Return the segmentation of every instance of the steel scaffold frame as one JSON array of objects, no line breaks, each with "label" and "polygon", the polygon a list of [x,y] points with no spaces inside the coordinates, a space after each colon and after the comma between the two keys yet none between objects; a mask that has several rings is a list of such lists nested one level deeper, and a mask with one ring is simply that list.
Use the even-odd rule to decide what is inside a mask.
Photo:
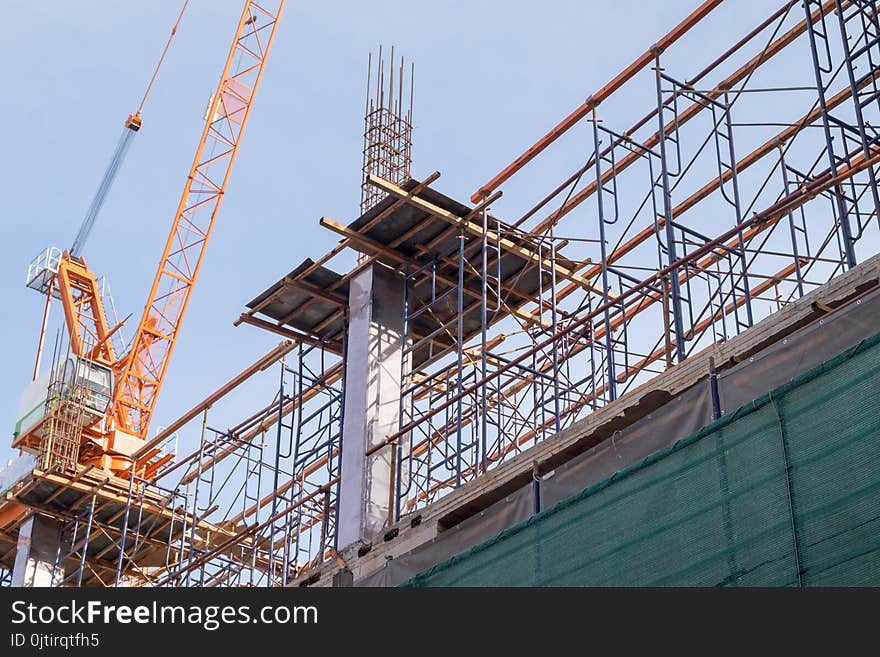
[{"label": "steel scaffold frame", "polygon": [[[183,418],[183,422],[171,427],[176,433],[192,424],[200,427],[197,449],[173,463],[170,459],[154,479],[146,480],[131,472],[127,480],[107,476],[62,513],[46,504],[45,512],[62,522],[62,542],[55,563],[62,585],[215,586],[283,586],[335,550],[342,421],[341,360],[319,347],[289,343],[280,345]],[[229,428],[219,429],[209,424],[209,411],[233,389],[273,366],[278,374],[274,396],[267,405]],[[64,472],[58,491],[65,491],[91,469]],[[149,444],[142,455],[151,453]],[[160,433],[158,441],[169,439]]]},{"label": "steel scaffold frame", "polygon": [[[658,48],[653,60],[654,109],[631,130],[617,131],[604,125],[596,104],[589,109],[592,145],[585,164],[510,228],[495,227],[496,237],[513,237],[522,229],[552,254],[576,241],[590,245],[598,262],[587,260],[583,277],[600,284],[603,294],[591,295],[569,281],[559,288],[554,267],[539,267],[543,286],[532,310],[550,325],[520,322],[519,331],[494,325],[491,308],[504,300],[501,283],[492,273],[498,247],[486,240],[485,222],[482,248],[466,252],[460,241],[458,295],[453,285],[419,309],[404,308],[404,331],[413,316],[442,301],[457,302],[457,321],[440,327],[454,340],[453,354],[429,372],[404,373],[400,430],[372,452],[396,445],[398,478],[395,484],[397,518],[426,504],[535,442],[550,437],[591,409],[605,404],[711,343],[726,340],[855,263],[858,248],[872,254],[878,213],[875,169],[879,154],[874,124],[878,121],[880,38],[874,2],[813,2],[806,3],[806,18],[782,33],[797,3],[788,2],[712,65],[684,83],[665,71]],[[737,155],[737,144],[746,127],[762,127],[754,122],[737,121],[737,108],[748,95],[807,91],[788,82],[756,90],[748,85],[755,71],[792,42],[802,43],[831,14],[841,27],[841,43],[826,48],[829,62],[836,55],[835,67],[816,65],[816,39],[808,39],[816,81],[811,110],[745,156]],[[481,280],[484,311],[479,339],[462,342],[460,320],[467,308],[461,290],[470,276]],[[755,56],[716,86],[700,90],[695,83],[770,28],[774,32]],[[561,219],[590,198],[596,230],[562,238],[555,235]],[[718,217],[729,216],[729,234],[721,244],[682,215],[699,205]],[[558,209],[530,230],[527,221],[565,191],[567,195]],[[691,178],[714,168],[715,178],[696,187]],[[825,142],[813,140],[807,128],[824,124]],[[846,71],[848,85],[830,94],[840,71]],[[641,140],[635,136],[653,119],[658,129]],[[695,191],[674,204],[672,199],[689,186]],[[425,265],[407,273],[407,280],[430,269]],[[846,137],[831,138],[829,126]],[[652,244],[657,264],[649,264]],[[636,232],[640,217],[647,227]],[[626,202],[635,209],[624,216]],[[495,350],[503,342],[507,354]]]}]

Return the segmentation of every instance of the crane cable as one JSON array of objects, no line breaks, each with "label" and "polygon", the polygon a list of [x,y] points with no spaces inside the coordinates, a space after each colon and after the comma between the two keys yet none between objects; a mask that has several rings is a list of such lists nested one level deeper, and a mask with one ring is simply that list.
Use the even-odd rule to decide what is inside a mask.
[{"label": "crane cable", "polygon": [[139,116],[143,108],[154,82],[163,63],[172,41],[180,24],[188,4],[189,0],[184,0],[182,8],[167,40],[156,67],[152,76],[148,84],[143,97],[136,111],[133,116]]},{"label": "crane cable", "polygon": [[79,257],[83,249],[116,176],[128,151],[131,142],[136,132],[140,129],[142,122],[140,115],[167,54],[173,39],[181,22],[189,0],[184,0],[183,5],[176,20],[142,98],[136,112],[129,115],[124,124],[124,128],[114,151],[113,155],[77,233],[70,251],[72,256]]}]

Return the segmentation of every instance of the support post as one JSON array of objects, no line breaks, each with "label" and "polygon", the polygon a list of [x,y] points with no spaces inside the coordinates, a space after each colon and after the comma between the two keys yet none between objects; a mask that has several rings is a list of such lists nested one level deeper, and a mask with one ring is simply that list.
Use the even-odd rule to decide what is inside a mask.
[{"label": "support post", "polygon": [[19,531],[12,583],[13,587],[52,587],[59,586],[63,579],[63,564],[57,564],[61,539],[61,524],[54,519],[34,513],[24,521]]},{"label": "support post", "polygon": [[368,540],[382,529],[393,515],[394,465],[397,449],[393,443],[369,456],[366,452],[398,431],[402,383],[400,379],[405,338],[401,321],[404,299],[404,283],[386,268],[374,263],[366,268],[350,281],[348,332],[345,369],[346,375],[344,397],[343,440],[339,510],[338,545],[344,547],[362,540]]},{"label": "support post", "polygon": [[[661,165],[661,186],[663,198],[663,212],[668,266],[673,267],[678,260],[678,256],[676,250],[674,228],[674,218],[672,206],[670,177],[667,161],[666,135],[664,121],[664,108],[662,84],[662,69],[658,53],[655,63],[655,72],[659,130],[658,134]],[[684,341],[683,315],[679,277],[679,270],[673,270],[669,275],[672,323],[675,339],[676,363],[682,363],[687,356]]]}]

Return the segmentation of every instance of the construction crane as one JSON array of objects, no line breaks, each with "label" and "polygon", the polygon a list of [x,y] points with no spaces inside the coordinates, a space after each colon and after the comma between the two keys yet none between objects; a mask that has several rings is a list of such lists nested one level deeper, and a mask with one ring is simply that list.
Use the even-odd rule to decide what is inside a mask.
[{"label": "construction crane", "polygon": [[[38,418],[18,427],[12,446],[34,452],[41,468],[92,466],[117,475],[132,473],[133,455],[144,445],[167,370],[217,216],[286,0],[246,0],[216,90],[209,100],[202,132],[139,324],[127,349],[115,339],[123,322],[110,326],[100,280],[81,257],[82,248],[133,135],[141,127],[140,108],[126,120],[122,138],[71,250],[47,249],[30,265],[26,285],[47,295],[34,375],[36,381],[51,299],[60,299],[63,310],[70,355],[54,367],[43,411]],[[154,449],[139,457],[137,475],[148,478],[173,456]],[[183,9],[170,36],[174,36],[183,14]],[[169,49],[167,43],[159,65]],[[156,78],[155,72],[146,93]]]}]

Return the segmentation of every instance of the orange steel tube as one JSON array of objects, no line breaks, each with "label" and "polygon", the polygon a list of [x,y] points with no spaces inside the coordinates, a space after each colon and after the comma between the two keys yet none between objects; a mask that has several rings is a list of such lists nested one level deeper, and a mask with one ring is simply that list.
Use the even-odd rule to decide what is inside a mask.
[{"label": "orange steel tube", "polygon": [[256,373],[264,370],[289,353],[296,345],[291,341],[284,341],[222,386],[167,427],[154,438],[147,442],[136,452],[131,457],[136,460],[155,447],[205,410],[209,408]]},{"label": "orange steel tube", "polygon": [[[687,83],[693,86],[731,57],[765,30],[776,20],[780,18],[801,0],[789,0],[789,1],[700,72],[688,79]],[[542,200],[515,222],[514,226],[519,227],[593,167],[595,159],[591,157],[583,166],[576,170]],[[659,114],[656,106],[631,127],[622,134],[633,135]],[[603,156],[609,153],[620,140],[612,140],[611,144],[601,151]],[[665,100],[663,104],[666,108],[673,103],[674,98],[670,97]]]},{"label": "orange steel tube", "polygon": [[[771,153],[780,145],[790,140],[805,128],[821,118],[821,110],[817,108],[789,126],[737,162],[736,169],[740,173]],[[656,230],[652,223],[615,249],[608,257],[608,265],[616,262],[651,237]],[[716,177],[672,209],[673,219],[695,206],[720,186],[720,180]],[[838,106],[853,94],[848,86],[827,101],[828,108],[832,109]],[[557,299],[564,299],[579,288],[573,284],[568,284],[557,294]],[[595,264],[582,275],[588,279],[597,276],[601,270],[601,265]],[[866,77],[860,84],[859,89],[865,87],[874,79],[880,76],[880,71],[873,76]],[[665,225],[665,217],[658,217],[658,223],[661,228]],[[730,177],[730,172],[724,171],[725,183]]]},{"label": "orange steel tube", "polygon": [[811,181],[767,208],[738,224],[718,237],[706,243],[678,261],[661,269],[623,293],[616,299],[600,305],[567,327],[511,360],[506,364],[429,411],[417,420],[413,420],[369,449],[367,457],[392,444],[425,421],[450,407],[474,392],[481,386],[499,377],[560,338],[586,328],[588,322],[627,298],[643,292],[668,274],[672,273],[686,261],[699,260],[720,250],[726,250],[725,241],[737,236],[742,230],[760,232],[761,227],[800,207],[818,194],[844,181],[868,167],[880,162],[880,149],[868,158],[863,156],[855,157],[848,166],[835,176],[828,173]]},{"label": "orange steel tube", "polygon": [[471,201],[476,203],[485,198],[513,175],[588,114],[592,110],[652,62],[658,54],[673,44],[723,2],[723,0],[706,0],[699,7],[613,79],[590,97],[549,132],[471,196]]},{"label": "orange steel tube", "polygon": [[[793,42],[808,29],[807,21],[805,19],[796,25],[748,62],[717,85],[715,90],[705,95],[713,99],[721,97],[725,92],[749,76],[753,71]],[[596,191],[598,185],[594,180],[582,190],[573,196],[536,227],[533,232],[543,232],[556,225],[559,220]],[[676,119],[666,124],[663,129],[664,134],[668,136],[676,129],[696,116],[707,106],[703,103],[693,103],[680,113]],[[642,155],[637,152],[627,154],[617,162],[615,168],[606,170],[601,176],[602,184],[606,183],[613,177],[639,160]],[[813,21],[832,11],[835,6],[835,0],[829,0],[813,13]],[[642,144],[649,149],[655,147],[660,141],[660,133],[654,133]]]},{"label": "orange steel tube", "polygon": [[[736,169],[739,174],[775,150],[779,145],[788,141],[808,126],[820,119],[822,114],[821,108],[817,107],[799,120],[783,130],[736,163]],[[672,209],[672,217],[676,218],[702,201],[721,186],[721,180],[716,177]],[[608,258],[608,264],[615,262],[654,234],[655,228],[652,223],[613,251]],[[847,87],[827,101],[827,109],[833,109],[851,97],[851,88]],[[587,279],[596,276],[601,272],[601,265],[595,265],[583,274]],[[880,75],[880,71],[873,76],[869,76],[861,82],[859,89],[863,88]],[[729,168],[723,172],[723,182],[728,182],[733,174]],[[662,228],[666,221],[664,217],[658,217],[658,225]]]},{"label": "orange steel tube", "polygon": [[183,4],[176,21],[167,40],[158,62],[150,79],[144,94],[134,115],[139,117],[157,77],[160,69],[170,48],[171,42],[179,27],[188,4],[189,0],[184,0]]},{"label": "orange steel tube", "polygon": [[[782,141],[791,137],[798,131],[818,118],[817,109],[803,117],[802,121],[784,130],[775,138],[768,141],[738,163],[738,170],[744,169],[774,149]],[[611,322],[612,331],[619,328],[625,321],[640,313],[662,298],[658,293],[649,292],[644,296],[637,298],[632,305],[628,304],[623,313],[615,312]],[[705,269],[715,262],[729,250],[738,248],[738,240],[732,240],[723,248],[715,250],[697,263],[697,269]],[[708,194],[705,188],[718,184],[717,178],[674,209],[674,216],[689,209]],[[743,237],[747,244],[759,234],[774,225],[782,215],[744,231]],[[425,439],[414,447],[414,454],[424,453],[430,445],[439,443],[443,438],[443,434],[439,432],[435,435]],[[529,383],[529,377],[515,384],[504,394],[515,394]],[[848,87],[831,100],[837,105],[850,95]],[[593,334],[593,340],[600,339],[605,336],[605,326],[599,326]],[[654,232],[653,226],[638,234],[639,241],[643,241]],[[564,296],[578,288],[570,283],[559,296]],[[629,249],[615,251],[609,258],[610,263],[614,256],[621,257]],[[689,279],[688,272],[684,272],[679,275],[679,282],[683,284]],[[572,348],[570,356],[580,352],[587,345]],[[764,292],[763,283],[756,287],[757,294]],[[597,272],[596,266],[584,275],[589,276]],[[695,329],[698,333],[706,328],[698,324]],[[789,274],[786,267],[777,276]],[[871,79],[866,79],[863,84],[867,84]],[[631,249],[637,244],[632,244]],[[856,156],[854,163],[858,161]]]}]

